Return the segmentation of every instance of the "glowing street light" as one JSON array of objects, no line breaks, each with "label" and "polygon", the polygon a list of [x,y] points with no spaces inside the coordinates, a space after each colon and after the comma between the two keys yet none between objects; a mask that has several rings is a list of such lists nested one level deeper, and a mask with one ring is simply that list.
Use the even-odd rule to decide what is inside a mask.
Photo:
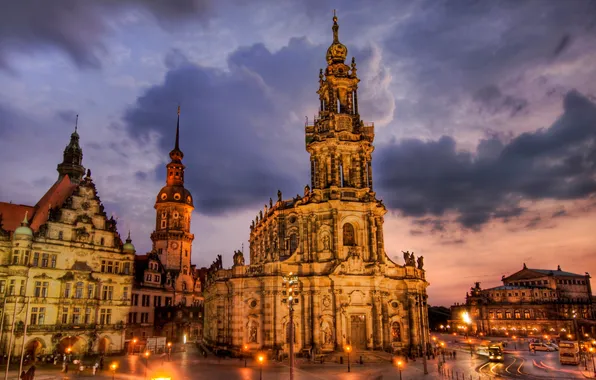
[{"label": "glowing street light", "polygon": [[402,380],[402,368],[404,363],[399,359],[395,359],[394,361],[394,365],[398,368],[399,374],[399,376],[400,380]]},{"label": "glowing street light", "polygon": [[248,345],[245,344],[243,347],[244,364],[244,367],[247,367],[247,359],[248,349]]},{"label": "glowing street light", "polygon": [[110,368],[112,371],[112,380],[114,380],[116,370],[118,366],[116,362],[112,362],[114,363],[111,363]]},{"label": "glowing street light", "polygon": [[168,361],[171,361],[172,344],[172,343],[173,342],[169,342],[167,343],[168,351]]},{"label": "glowing street light", "polygon": [[145,366],[144,379],[148,378],[147,377],[148,359],[150,355],[150,353],[147,349],[147,351],[145,351],[143,355],[145,359]]},{"label": "glowing street light", "polygon": [[262,380],[262,374],[263,366],[265,358],[263,354],[259,354],[257,359],[260,368],[260,372],[259,379]]},{"label": "glowing street light", "polygon": [[349,345],[348,344],[345,348],[345,350],[347,353],[347,371],[349,372],[351,371],[350,362],[350,353],[352,349],[353,348]]},{"label": "glowing street light", "polygon": [[133,338],[132,343],[132,354],[134,354],[134,348],[137,342],[137,338]]}]

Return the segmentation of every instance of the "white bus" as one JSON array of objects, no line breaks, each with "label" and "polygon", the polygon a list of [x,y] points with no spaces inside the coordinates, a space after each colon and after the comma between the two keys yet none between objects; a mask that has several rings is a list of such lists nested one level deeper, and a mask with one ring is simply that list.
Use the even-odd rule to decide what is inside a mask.
[{"label": "white bus", "polygon": [[559,344],[559,353],[560,363],[563,364],[578,365],[580,361],[579,350],[579,346],[578,342],[574,341],[561,341]]}]

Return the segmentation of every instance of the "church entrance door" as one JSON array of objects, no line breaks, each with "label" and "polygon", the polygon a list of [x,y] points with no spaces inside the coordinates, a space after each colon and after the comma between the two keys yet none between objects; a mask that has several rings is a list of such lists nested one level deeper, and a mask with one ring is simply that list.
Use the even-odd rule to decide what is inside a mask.
[{"label": "church entrance door", "polygon": [[354,349],[366,349],[366,318],[363,314],[361,315],[351,315],[351,344]]}]

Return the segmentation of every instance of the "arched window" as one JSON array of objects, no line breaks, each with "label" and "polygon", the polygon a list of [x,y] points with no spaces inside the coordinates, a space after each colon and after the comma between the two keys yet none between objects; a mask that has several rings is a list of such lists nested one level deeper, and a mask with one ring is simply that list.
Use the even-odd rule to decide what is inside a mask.
[{"label": "arched window", "polygon": [[353,224],[347,223],[343,225],[343,245],[346,246],[354,246],[356,245],[355,240],[355,236]]},{"label": "arched window", "polygon": [[297,250],[298,246],[298,238],[297,234],[292,234],[290,237],[290,254],[292,254]]},{"label": "arched window", "polygon": [[392,323],[391,332],[391,336],[392,342],[400,342],[401,340],[401,330],[400,326],[398,322],[394,322]]}]

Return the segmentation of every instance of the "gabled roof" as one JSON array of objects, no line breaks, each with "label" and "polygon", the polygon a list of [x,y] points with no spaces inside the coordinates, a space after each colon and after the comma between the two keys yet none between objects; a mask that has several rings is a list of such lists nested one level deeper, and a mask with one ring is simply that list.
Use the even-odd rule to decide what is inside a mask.
[{"label": "gabled roof", "polygon": [[559,269],[554,270],[544,269],[535,269],[525,268],[509,276],[502,279],[504,281],[529,280],[537,278],[541,278],[547,276],[559,276],[584,277],[583,275],[575,274],[570,272],[566,272]]},{"label": "gabled roof", "polygon": [[69,178],[66,176],[54,184],[39,201],[35,206],[21,205],[3,202],[0,202],[0,214],[2,214],[2,226],[5,231],[14,231],[20,224],[23,219],[27,211],[29,220],[31,220],[30,227],[33,231],[37,231],[39,227],[47,222],[50,208],[60,207],[64,202],[73,192],[78,185],[71,183]]}]

